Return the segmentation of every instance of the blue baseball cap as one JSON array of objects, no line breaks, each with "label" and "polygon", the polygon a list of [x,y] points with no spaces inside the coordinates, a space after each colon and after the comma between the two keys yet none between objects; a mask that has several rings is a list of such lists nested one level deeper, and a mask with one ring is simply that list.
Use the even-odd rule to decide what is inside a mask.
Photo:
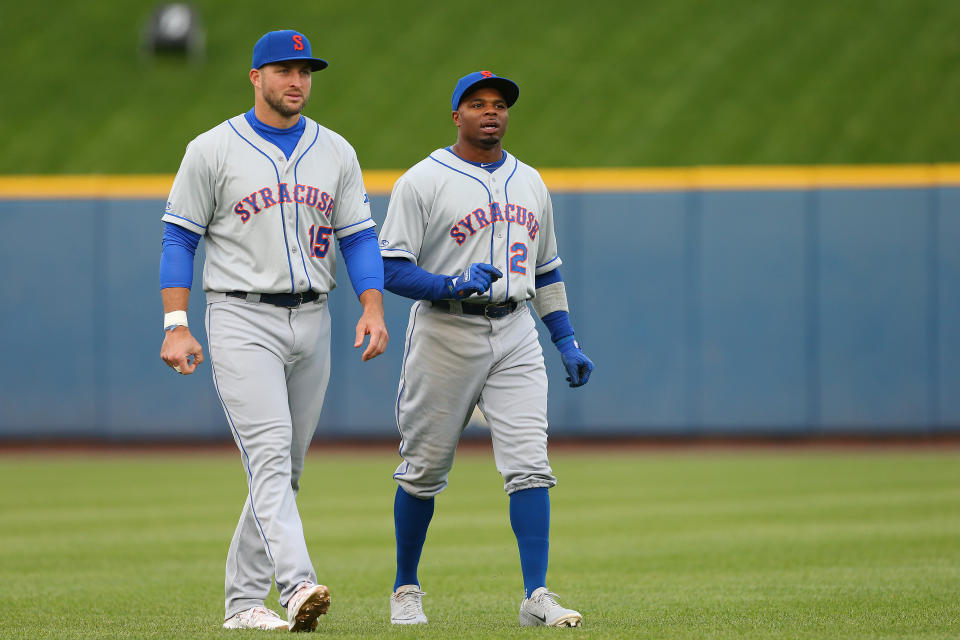
[{"label": "blue baseball cap", "polygon": [[283,61],[300,60],[310,61],[312,71],[318,71],[327,67],[328,63],[324,60],[312,57],[311,46],[306,36],[294,30],[280,30],[269,32],[262,36],[254,46],[252,60],[252,68],[257,69],[266,64]]},{"label": "blue baseball cap", "polygon": [[488,86],[498,89],[505,99],[508,108],[518,100],[519,88],[514,82],[506,78],[498,76],[486,70],[471,73],[461,78],[457,83],[452,95],[452,110],[456,112],[463,97],[476,89]]}]

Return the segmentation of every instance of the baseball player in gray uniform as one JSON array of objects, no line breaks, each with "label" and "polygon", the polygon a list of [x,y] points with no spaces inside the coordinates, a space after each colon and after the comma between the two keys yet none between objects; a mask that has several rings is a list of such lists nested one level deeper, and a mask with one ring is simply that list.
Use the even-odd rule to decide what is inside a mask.
[{"label": "baseball player in gray uniform", "polygon": [[549,537],[549,488],[556,484],[547,456],[547,378],[541,345],[526,301],[531,301],[559,349],[572,388],[586,383],[594,367],[574,339],[561,272],[550,196],[538,172],[502,149],[510,109],[520,94],[516,83],[485,70],[460,78],[452,95],[452,119],[458,130],[456,144],[435,151],[404,174],[395,184],[380,237],[387,290],[415,300],[410,312],[395,412],[401,439],[400,453],[403,460],[394,475],[398,485],[394,508],[397,549],[397,571],[390,606],[393,624],[426,624],[417,569],[436,495],[445,488],[458,441],[475,407],[480,407],[491,429],[495,461],[509,495],[510,520],[517,539],[525,591],[518,618],[523,626],[581,626],[581,613],[561,606],[546,586]]},{"label": "baseball player in gray uniform", "polygon": [[[361,358],[365,361],[384,352],[388,339],[382,304],[383,266],[359,164],[354,150],[342,137],[300,114],[310,95],[312,72],[325,68],[328,63],[312,56],[310,42],[301,32],[286,30],[267,33],[255,44],[249,76],[254,88],[254,108],[229,119],[190,142],[176,176],[162,220],[166,223],[160,269],[165,333],[160,357],[176,372],[191,375],[203,360],[202,348],[191,334],[186,317],[196,246],[202,236],[206,241],[203,287],[206,293],[206,328],[213,381],[241,457],[249,491],[227,555],[224,628],[313,631],[330,604],[329,588],[319,583],[308,552],[296,501],[305,455],[320,416],[330,372],[330,320],[326,295],[335,287],[335,239],[338,243],[363,310],[356,328],[355,348],[371,336]],[[274,580],[287,615],[285,620],[263,605]]]}]

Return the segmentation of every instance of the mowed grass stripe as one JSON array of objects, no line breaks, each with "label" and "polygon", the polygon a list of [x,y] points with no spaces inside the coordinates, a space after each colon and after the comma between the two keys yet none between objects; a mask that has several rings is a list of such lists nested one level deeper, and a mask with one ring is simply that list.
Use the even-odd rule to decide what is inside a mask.
[{"label": "mowed grass stripe", "polygon": [[[552,492],[551,588],[586,615],[585,638],[951,638],[960,631],[960,451],[945,451],[648,453],[554,454],[551,461],[561,482]],[[220,629],[224,554],[245,494],[242,469],[233,455],[67,456],[0,457],[0,598],[4,599],[0,638],[235,638]],[[315,567],[334,592],[333,606],[320,631],[332,637],[489,638],[540,636],[541,631],[519,629],[515,623],[521,588],[516,547],[508,519],[508,503],[490,454],[469,451],[460,454],[448,489],[439,497],[420,571],[430,624],[418,630],[389,628],[386,603],[393,576],[393,454],[314,454],[308,461],[299,503]]]},{"label": "mowed grass stripe", "polygon": [[[960,130],[952,123],[960,105],[958,25],[960,4],[938,0],[807,0],[707,2],[688,0],[660,3],[631,0],[516,2],[497,24],[483,22],[474,6],[428,1],[412,5],[381,0],[306,3],[290,16],[265,17],[258,6],[218,0],[197,1],[206,28],[207,56],[195,65],[169,59],[149,61],[139,55],[139,40],[155,2],[130,0],[123,8],[55,5],[42,1],[5,6],[0,26],[7,62],[18,71],[17,89],[0,101],[5,152],[0,158],[0,173],[169,173],[175,171],[189,139],[251,106],[253,93],[246,76],[252,44],[267,29],[296,26],[311,35],[315,53],[330,61],[330,68],[316,76],[307,114],[345,136],[357,149],[362,166],[377,169],[408,167],[456,138],[448,102],[455,79],[474,69],[490,69],[519,81],[522,98],[512,110],[507,148],[537,167],[767,164],[953,162],[960,160]],[[62,49],[49,43],[70,43],[69,65],[64,63]],[[95,68],[97,77],[75,71]]]}]

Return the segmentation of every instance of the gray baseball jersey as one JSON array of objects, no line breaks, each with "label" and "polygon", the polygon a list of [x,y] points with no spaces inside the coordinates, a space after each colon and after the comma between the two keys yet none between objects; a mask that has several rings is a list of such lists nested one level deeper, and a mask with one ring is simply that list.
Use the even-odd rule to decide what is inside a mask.
[{"label": "gray baseball jersey", "polygon": [[206,258],[202,287],[207,291],[239,291],[263,293],[328,292],[334,288],[336,264],[334,241],[374,225],[355,152],[344,138],[308,118],[301,139],[288,160],[279,149],[256,134],[241,114],[196,137],[189,145],[173,184],[163,219],[206,237]]},{"label": "gray baseball jersey", "polygon": [[502,165],[493,173],[461,159],[447,149],[438,149],[406,172],[395,184],[390,200],[388,214],[380,234],[381,254],[385,257],[398,257],[410,259],[427,271],[437,274],[455,275],[476,261],[493,264],[505,275],[482,296],[473,296],[465,301],[484,302],[524,301],[535,294],[535,276],[557,268],[561,263],[557,250],[550,195],[538,172],[508,153]]}]

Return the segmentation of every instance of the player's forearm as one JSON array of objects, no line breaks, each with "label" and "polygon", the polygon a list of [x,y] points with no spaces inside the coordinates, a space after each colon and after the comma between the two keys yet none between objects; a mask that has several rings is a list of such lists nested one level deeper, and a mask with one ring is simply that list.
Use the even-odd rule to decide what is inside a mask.
[{"label": "player's forearm", "polygon": [[386,289],[398,295],[416,300],[438,300],[449,296],[448,284],[451,279],[449,276],[434,274],[427,271],[405,258],[396,258],[386,257],[384,261],[384,285]]},{"label": "player's forearm", "polygon": [[558,268],[537,276],[535,280],[536,294],[532,301],[533,307],[550,332],[552,342],[560,346],[561,340],[574,336],[574,331],[569,318],[568,306],[564,284]]},{"label": "player's forearm", "polygon": [[161,295],[164,309],[164,313],[168,313],[179,310],[187,310],[189,302],[190,289],[182,287],[170,287],[161,289]]},{"label": "player's forearm", "polygon": [[364,291],[359,295],[359,300],[364,310],[364,314],[373,313],[382,316],[384,312],[383,307],[383,295],[381,291],[372,288]]},{"label": "player's forearm", "polygon": [[389,336],[385,323],[383,305],[383,293],[376,289],[367,289],[360,294],[359,298],[364,310],[357,325],[354,348],[362,347],[365,336],[370,335],[370,342],[362,355],[362,361],[367,361],[383,353],[387,347]]}]

